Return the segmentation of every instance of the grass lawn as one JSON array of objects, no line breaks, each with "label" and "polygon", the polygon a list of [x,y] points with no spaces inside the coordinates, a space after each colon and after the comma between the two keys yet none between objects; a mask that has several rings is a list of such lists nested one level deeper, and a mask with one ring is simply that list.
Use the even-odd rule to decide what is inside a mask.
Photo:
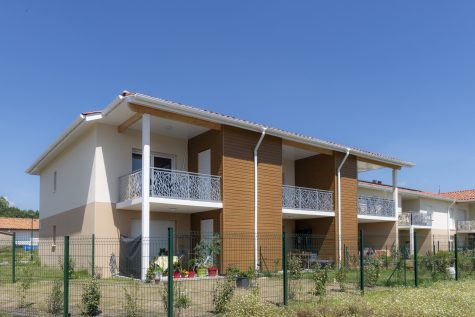
[{"label": "grass lawn", "polygon": [[375,291],[369,291],[363,296],[342,293],[338,296],[331,296],[324,298],[319,302],[294,303],[286,313],[281,310],[276,311],[276,315],[305,317],[318,316],[379,316],[453,316],[458,317],[475,316],[475,280],[467,279],[462,281],[446,281],[434,282],[429,287],[411,288],[398,287]]}]

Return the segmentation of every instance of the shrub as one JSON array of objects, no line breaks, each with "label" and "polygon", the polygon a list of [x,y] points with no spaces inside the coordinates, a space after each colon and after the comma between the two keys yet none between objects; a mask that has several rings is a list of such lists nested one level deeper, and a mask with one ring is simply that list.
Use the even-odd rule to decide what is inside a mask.
[{"label": "shrub", "polygon": [[56,315],[60,314],[63,310],[63,298],[62,285],[61,281],[57,280],[55,280],[50,295],[48,296],[47,303],[47,312],[51,314]]},{"label": "shrub", "polygon": [[344,292],[346,289],[347,274],[347,270],[345,266],[343,266],[339,268],[336,273],[335,276],[336,281],[339,283],[340,291]]},{"label": "shrub", "polygon": [[365,285],[371,287],[375,286],[376,285],[379,278],[380,273],[381,263],[380,259],[376,256],[371,256],[366,259],[366,264],[364,269]]},{"label": "shrub", "polygon": [[123,308],[126,317],[137,317],[141,316],[138,300],[139,283],[137,282],[133,282],[132,290],[130,291],[126,288],[124,286],[124,299]]},{"label": "shrub", "polygon": [[[173,297],[174,301],[173,305],[176,316],[181,316],[182,310],[189,308],[191,305],[191,299],[182,288],[181,282],[174,284],[174,295]],[[162,302],[164,306],[166,312],[168,315],[168,291],[167,284],[164,284],[162,291]]]},{"label": "shrub", "polygon": [[312,276],[312,278],[314,282],[314,287],[313,294],[316,296],[324,296],[326,293],[326,285],[328,278],[328,272],[327,268],[323,268],[319,266],[316,266],[316,269]]},{"label": "shrub", "polygon": [[101,297],[101,293],[98,281],[93,277],[85,284],[83,288],[83,292],[81,298],[81,314],[85,316],[97,316],[100,312],[99,308],[100,304]]},{"label": "shrub", "polygon": [[21,277],[19,280],[18,287],[19,303],[18,307],[23,308],[27,306],[26,300],[27,296],[27,292],[31,287],[33,279],[33,272],[31,268],[32,267],[27,266],[22,269],[21,273]]},{"label": "shrub", "polygon": [[[73,279],[77,277],[75,271],[75,262],[73,258],[71,257],[69,257],[69,264],[68,275],[70,279]],[[58,260],[61,271],[64,273],[64,260],[61,258],[58,259]]]},{"label": "shrub", "polygon": [[272,315],[272,307],[262,302],[259,296],[256,291],[252,291],[244,294],[239,294],[234,296],[229,303],[223,316],[224,317],[246,317],[250,316],[259,317],[266,317]]},{"label": "shrub", "polygon": [[302,262],[300,257],[290,257],[288,261],[289,279],[290,279],[289,284],[289,299],[297,299],[302,291],[303,288],[301,284],[302,273],[301,272]]},{"label": "shrub", "polygon": [[218,281],[215,285],[213,289],[213,301],[215,313],[224,313],[227,305],[232,298],[234,293],[235,287],[235,279],[240,273],[239,269],[235,267],[229,267],[227,271],[226,279]]}]

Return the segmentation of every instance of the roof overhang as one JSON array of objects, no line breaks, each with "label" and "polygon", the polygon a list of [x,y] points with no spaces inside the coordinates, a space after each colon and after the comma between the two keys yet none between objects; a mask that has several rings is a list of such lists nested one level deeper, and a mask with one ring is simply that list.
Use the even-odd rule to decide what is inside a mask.
[{"label": "roof overhang", "polygon": [[38,158],[27,170],[27,174],[38,175],[43,167],[75,137],[79,135],[87,129],[87,126],[95,121],[99,122],[104,119],[113,111],[122,104],[138,105],[182,115],[215,123],[227,125],[253,131],[260,132],[265,128],[267,129],[266,134],[278,137],[284,140],[325,150],[346,153],[348,149],[351,154],[357,156],[359,161],[363,161],[372,166],[397,168],[414,166],[416,164],[409,162],[400,160],[330,142],[311,137],[274,128],[208,111],[201,109],[158,98],[136,93],[123,96],[119,96],[112,101],[104,110],[90,113],[84,113],[71,124]]}]

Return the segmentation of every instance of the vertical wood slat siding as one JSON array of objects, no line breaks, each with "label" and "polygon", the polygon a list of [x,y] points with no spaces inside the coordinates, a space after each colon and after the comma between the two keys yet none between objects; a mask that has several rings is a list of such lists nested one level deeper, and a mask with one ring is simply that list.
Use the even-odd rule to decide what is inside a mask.
[{"label": "vertical wood slat siding", "polygon": [[[222,228],[224,234],[241,232],[246,234],[229,241],[225,238],[223,242],[223,265],[235,264],[244,270],[253,265],[254,251],[253,235],[254,229],[254,162],[253,151],[261,134],[228,126],[223,126],[223,224]],[[270,232],[278,238],[282,229],[282,206],[281,202],[282,170],[282,145],[280,139],[270,136],[265,136],[258,153],[259,193],[259,202],[258,233]],[[263,256],[274,259],[281,251],[280,242],[277,247],[267,248]]]},{"label": "vertical wood slat siding", "polygon": [[[344,246],[348,247],[350,254],[355,255],[357,252],[358,241],[357,208],[357,188],[358,184],[357,179],[357,157],[350,155],[341,170],[341,224],[342,256],[344,256],[343,251]],[[344,153],[335,153],[335,166],[338,167],[344,157]],[[335,233],[335,240],[338,241],[338,229],[336,226]],[[338,213],[335,211],[335,225],[337,226]],[[335,200],[337,203],[337,195],[335,195]],[[336,248],[336,253],[338,253],[338,245]],[[338,254],[336,254],[336,258],[338,258]],[[338,207],[336,202],[335,206]]]},{"label": "vertical wood slat siding", "polygon": [[210,149],[211,151],[211,174],[213,175],[222,176],[223,155],[222,140],[222,131],[210,130],[192,138],[188,142],[188,171],[193,172],[198,172],[198,154],[203,151]]}]

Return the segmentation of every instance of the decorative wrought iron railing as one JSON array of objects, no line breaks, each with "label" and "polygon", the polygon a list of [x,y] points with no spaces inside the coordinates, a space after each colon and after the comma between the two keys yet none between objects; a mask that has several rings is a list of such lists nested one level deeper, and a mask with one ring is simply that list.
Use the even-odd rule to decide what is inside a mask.
[{"label": "decorative wrought iron railing", "polygon": [[143,171],[139,170],[132,173],[119,177],[119,201],[124,201],[132,199],[142,197],[142,172]]},{"label": "decorative wrought iron railing", "polygon": [[282,190],[282,200],[283,208],[294,209],[306,210],[325,211],[334,211],[333,196],[333,192],[329,191],[300,187],[285,185],[283,185]]},{"label": "decorative wrought iron railing", "polygon": [[400,214],[398,218],[398,222],[399,226],[408,226],[412,225],[423,226],[432,226],[432,220],[431,215],[419,213],[420,212],[404,212]]},{"label": "decorative wrought iron railing", "polygon": [[464,221],[457,221],[457,231],[475,232],[475,220],[466,220]]},{"label": "decorative wrought iron railing", "polygon": [[395,209],[394,200],[371,196],[359,196],[358,201],[358,214],[361,215],[373,216],[388,217],[395,217]]},{"label": "decorative wrought iron railing", "polygon": [[[151,179],[150,188],[150,197],[156,197],[189,200],[209,201],[216,202],[221,201],[221,178],[217,176],[194,173],[182,171],[156,168],[150,168],[150,175]],[[119,178],[120,193],[119,194],[119,200],[124,201],[142,196],[142,172],[138,171]]]}]

